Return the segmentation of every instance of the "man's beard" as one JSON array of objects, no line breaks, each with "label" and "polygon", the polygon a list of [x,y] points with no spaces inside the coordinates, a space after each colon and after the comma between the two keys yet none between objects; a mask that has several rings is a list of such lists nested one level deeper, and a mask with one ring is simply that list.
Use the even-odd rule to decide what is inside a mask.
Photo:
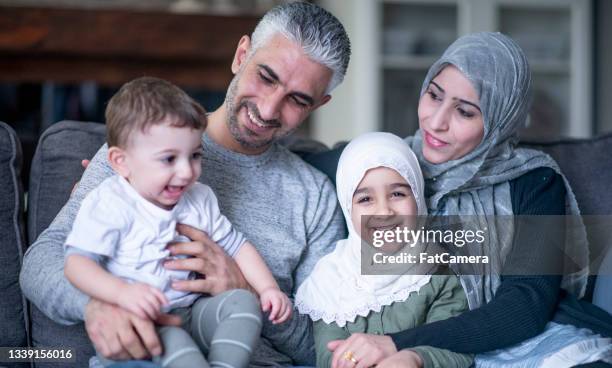
[{"label": "man's beard", "polygon": [[226,107],[228,114],[227,125],[231,135],[242,147],[250,149],[258,149],[268,146],[275,141],[291,134],[297,129],[297,127],[286,131],[276,131],[273,136],[266,140],[249,139],[250,137],[257,138],[257,134],[245,128],[241,132],[238,116],[239,111],[243,108],[249,110],[259,119],[270,125],[278,126],[282,126],[281,122],[276,119],[267,121],[263,120],[256,105],[248,100],[243,100],[236,104],[235,97],[237,93],[238,83],[242,72],[238,72],[234,77],[229,85],[225,100]]}]

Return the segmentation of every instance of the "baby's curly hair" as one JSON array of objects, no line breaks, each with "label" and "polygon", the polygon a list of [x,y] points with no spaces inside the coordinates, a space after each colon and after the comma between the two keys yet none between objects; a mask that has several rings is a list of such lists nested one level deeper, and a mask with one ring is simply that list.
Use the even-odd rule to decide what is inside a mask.
[{"label": "baby's curly hair", "polygon": [[173,84],[162,79],[151,77],[142,77],[124,84],[116,94],[110,99],[105,112],[107,131],[107,142],[109,146],[117,146],[125,149],[133,132],[138,130],[145,132],[150,126],[158,124],[168,118],[173,126],[180,127],[188,127],[194,129],[205,130],[207,125],[206,110],[181,89]]}]

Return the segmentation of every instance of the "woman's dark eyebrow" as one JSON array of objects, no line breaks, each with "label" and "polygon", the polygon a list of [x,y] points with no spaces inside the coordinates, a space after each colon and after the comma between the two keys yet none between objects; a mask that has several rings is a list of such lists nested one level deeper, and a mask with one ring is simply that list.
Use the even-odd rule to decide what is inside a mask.
[{"label": "woman's dark eyebrow", "polygon": [[463,103],[470,105],[474,107],[480,111],[482,114],[482,112],[479,106],[471,102],[466,100],[454,98],[457,100]]},{"label": "woman's dark eyebrow", "polygon": [[[466,100],[455,98],[453,98],[453,99],[472,106],[479,110],[482,114],[482,112],[479,106],[476,104],[472,102]],[[435,82],[433,80],[429,83],[434,85],[443,93],[445,93],[445,90]]]},{"label": "woman's dark eyebrow", "polygon": [[432,84],[438,88],[441,92],[445,93],[445,91],[442,87],[432,80],[431,82],[430,80],[430,84]]}]

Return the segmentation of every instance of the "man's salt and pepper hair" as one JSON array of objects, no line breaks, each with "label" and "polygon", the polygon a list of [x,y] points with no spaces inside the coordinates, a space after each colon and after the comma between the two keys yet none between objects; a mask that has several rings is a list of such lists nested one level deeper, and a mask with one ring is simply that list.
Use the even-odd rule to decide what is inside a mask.
[{"label": "man's salt and pepper hair", "polygon": [[337,18],[323,8],[307,2],[292,2],[277,6],[266,13],[260,21],[251,36],[251,46],[250,55],[267,42],[270,38],[279,33],[291,41],[301,46],[307,56],[313,60],[331,69],[333,73],[326,90],[326,95],[343,81],[349,62],[351,52],[349,39],[343,26]]}]

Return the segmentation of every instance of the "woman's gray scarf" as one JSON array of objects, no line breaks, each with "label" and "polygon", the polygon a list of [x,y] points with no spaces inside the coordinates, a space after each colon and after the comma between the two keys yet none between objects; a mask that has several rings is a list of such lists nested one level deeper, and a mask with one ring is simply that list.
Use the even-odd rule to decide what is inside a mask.
[{"label": "woman's gray scarf", "polygon": [[[422,134],[418,130],[414,137],[406,138],[421,163],[425,179],[430,215],[474,215],[485,221],[489,238],[489,264],[485,266],[484,275],[462,275],[461,279],[471,310],[490,301],[500,284],[500,271],[512,247],[513,226],[499,226],[491,215],[513,215],[509,182],[538,167],[550,167],[563,176],[567,192],[566,201],[566,215],[580,215],[575,197],[566,179],[553,159],[546,154],[535,150],[516,148],[518,130],[525,124],[531,100],[531,79],[529,67],[526,57],[518,45],[508,37],[499,33],[478,33],[462,37],[453,43],[429,70],[422,87],[421,96],[425,93],[431,81],[445,66],[452,64],[470,80],[478,95],[484,122],[484,135],[481,143],[471,152],[462,158],[439,164],[428,163],[422,153]],[[580,297],[584,294],[588,272],[588,247],[584,227],[581,222],[579,231],[574,231],[572,237],[566,237],[565,255],[580,266],[581,271],[563,277],[562,287]],[[479,255],[478,247],[466,248],[468,254]]]}]

